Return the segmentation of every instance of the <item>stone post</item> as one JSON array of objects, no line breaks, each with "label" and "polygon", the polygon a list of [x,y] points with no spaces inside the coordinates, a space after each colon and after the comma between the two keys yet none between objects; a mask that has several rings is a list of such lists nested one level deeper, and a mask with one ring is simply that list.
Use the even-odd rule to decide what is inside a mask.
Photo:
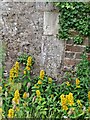
[{"label": "stone post", "polygon": [[44,69],[46,72],[46,74],[52,77],[56,80],[60,80],[60,72],[63,56],[64,47],[64,43],[57,38],[56,36],[58,33],[58,18],[59,14],[58,9],[56,9],[54,5],[52,4],[54,3],[43,3],[37,2],[36,5],[36,10],[40,12],[43,12],[44,16],[43,21],[43,33],[41,47],[41,59],[40,57],[41,63],[41,69]]}]

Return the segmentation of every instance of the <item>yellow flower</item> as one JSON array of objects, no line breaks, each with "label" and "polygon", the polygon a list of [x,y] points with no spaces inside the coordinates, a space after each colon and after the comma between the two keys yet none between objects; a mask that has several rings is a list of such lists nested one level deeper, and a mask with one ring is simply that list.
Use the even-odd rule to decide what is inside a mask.
[{"label": "yellow flower", "polygon": [[20,90],[16,90],[14,96],[15,98],[19,99],[20,98],[19,91]]},{"label": "yellow flower", "polygon": [[14,78],[17,77],[18,77],[19,66],[19,62],[16,61],[16,62],[13,69],[14,69]]},{"label": "yellow flower", "polygon": [[66,96],[63,94],[59,97],[62,99]]},{"label": "yellow flower", "polygon": [[43,81],[45,73],[44,70],[41,70],[40,73],[40,79],[42,79]]},{"label": "yellow flower", "polygon": [[80,83],[80,81],[77,77],[76,79],[76,85],[77,87]]},{"label": "yellow flower", "polygon": [[26,71],[24,69],[24,75],[26,75]]},{"label": "yellow flower", "polygon": [[66,98],[62,98],[61,101],[62,106],[66,106],[67,102],[67,99]]},{"label": "yellow flower", "polygon": [[69,86],[70,86],[70,84],[67,80],[66,85]]},{"label": "yellow flower", "polygon": [[69,95],[66,95],[67,102],[68,104],[70,97],[69,99]]},{"label": "yellow flower", "polygon": [[10,71],[10,76],[13,77],[14,75],[14,68],[11,68]]},{"label": "yellow flower", "polygon": [[14,97],[12,100],[12,103],[17,104],[19,104],[19,99],[18,99]]},{"label": "yellow flower", "polygon": [[0,85],[0,93],[2,93],[2,87]]},{"label": "yellow flower", "polygon": [[24,92],[23,97],[25,100],[28,96],[28,93]]},{"label": "yellow flower", "polygon": [[77,102],[78,106],[82,107],[81,101],[79,100],[77,100]]},{"label": "yellow flower", "polygon": [[27,66],[31,66],[32,64],[32,57],[30,55],[27,60]]},{"label": "yellow flower", "polygon": [[1,115],[3,110],[2,109],[1,107],[0,109],[0,115]]},{"label": "yellow flower", "polygon": [[17,72],[19,69],[19,62],[16,61],[15,66],[16,67],[14,67]]},{"label": "yellow flower", "polygon": [[18,104],[19,104],[19,100],[20,96],[19,94],[19,90],[16,90],[14,94],[14,98],[12,100],[13,103]]},{"label": "yellow flower", "polygon": [[88,99],[90,102],[90,91],[88,91]]},{"label": "yellow flower", "polygon": [[10,71],[9,79],[11,83],[12,82],[14,78],[14,69],[13,67]]},{"label": "yellow flower", "polygon": [[70,106],[74,105],[74,100],[73,95],[74,94],[70,93],[69,94],[65,96],[63,93],[60,97],[61,99],[61,105],[63,109],[64,110],[68,110],[68,109],[67,105],[71,105]]},{"label": "yellow flower", "polygon": [[76,88],[80,88],[80,84],[79,86],[80,82],[80,81],[77,77],[76,79]]},{"label": "yellow flower", "polygon": [[8,118],[13,118],[14,116],[14,110],[13,109],[9,109],[8,114]]},{"label": "yellow flower", "polygon": [[41,94],[39,90],[36,90],[36,93],[37,97],[40,97]]},{"label": "yellow flower", "polygon": [[26,70],[29,71],[30,71],[30,67],[28,66],[26,66]]},{"label": "yellow flower", "polygon": [[11,83],[13,80],[13,78],[11,77],[9,79]]},{"label": "yellow flower", "polygon": [[90,113],[90,105],[88,108],[88,112]]},{"label": "yellow flower", "polygon": [[49,77],[48,79],[48,83],[52,83],[52,78]]},{"label": "yellow flower", "polygon": [[79,100],[76,101],[78,102],[76,103],[81,104],[81,101]]},{"label": "yellow flower", "polygon": [[42,81],[40,80],[39,79],[38,84],[42,84]]},{"label": "yellow flower", "polygon": [[60,97],[61,99],[61,103],[62,109],[67,111],[68,109],[67,104],[67,100],[64,94],[63,93]]},{"label": "yellow flower", "polygon": [[64,105],[62,106],[63,110],[66,110],[67,112],[68,108],[66,105]]},{"label": "yellow flower", "polygon": [[10,71],[10,75],[9,78],[10,82],[13,82],[13,79],[16,77],[18,77],[19,63],[19,62],[16,61],[15,66],[14,64],[14,68],[13,66]]},{"label": "yellow flower", "polygon": [[71,94],[70,92],[67,98],[68,99],[68,103],[70,106],[74,105],[74,100],[72,92]]}]

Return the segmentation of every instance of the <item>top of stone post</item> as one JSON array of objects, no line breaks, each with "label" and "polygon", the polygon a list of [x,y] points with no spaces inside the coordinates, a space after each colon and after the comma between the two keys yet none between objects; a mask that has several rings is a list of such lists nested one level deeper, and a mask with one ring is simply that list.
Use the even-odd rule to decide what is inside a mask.
[{"label": "top of stone post", "polygon": [[50,2],[36,2],[36,10],[44,12],[42,11],[57,11],[58,13],[58,9],[54,6],[54,4]]}]

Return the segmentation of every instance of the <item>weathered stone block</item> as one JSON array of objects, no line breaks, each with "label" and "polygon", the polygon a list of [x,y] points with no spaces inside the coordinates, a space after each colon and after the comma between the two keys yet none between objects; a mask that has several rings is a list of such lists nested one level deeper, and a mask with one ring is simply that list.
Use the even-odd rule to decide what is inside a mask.
[{"label": "weathered stone block", "polygon": [[36,0],[36,10],[44,12],[42,11],[50,11],[57,10],[58,11],[56,7],[55,7],[53,3],[48,2],[48,3],[44,1],[44,2],[41,0],[41,3],[40,0]]},{"label": "weathered stone block", "polygon": [[44,36],[42,37],[41,50],[40,59],[41,63],[40,61],[41,65],[40,63],[41,68],[44,68],[47,74],[47,75],[51,76],[57,80],[57,79],[61,79],[59,78],[60,72],[59,74],[61,67],[62,59],[63,57],[64,45],[63,41],[58,40],[56,37],[52,36]]},{"label": "weathered stone block", "polygon": [[82,52],[77,52],[75,55],[75,59],[81,59]]},{"label": "weathered stone block", "polygon": [[59,23],[58,19],[59,21],[58,16],[59,14],[55,12],[44,12],[44,22],[43,27],[44,31],[44,35],[56,35],[58,32],[58,21]]},{"label": "weathered stone block", "polygon": [[85,46],[79,45],[66,45],[66,50],[65,48],[66,51],[79,52],[83,52],[85,48]]},{"label": "weathered stone block", "polygon": [[80,62],[80,59],[75,59],[65,58],[64,61],[64,65],[67,66],[74,66]]},{"label": "weathered stone block", "polygon": [[87,36],[85,39],[84,37],[83,43],[86,47],[87,46],[89,45],[89,38]]},{"label": "weathered stone block", "polygon": [[68,58],[74,58],[75,53],[71,52],[65,52],[65,57]]}]

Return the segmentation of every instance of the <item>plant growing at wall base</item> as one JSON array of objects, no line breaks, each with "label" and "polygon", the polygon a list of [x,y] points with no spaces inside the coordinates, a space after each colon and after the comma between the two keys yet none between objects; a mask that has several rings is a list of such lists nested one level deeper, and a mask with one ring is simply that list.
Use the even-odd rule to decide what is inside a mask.
[{"label": "plant growing at wall base", "polygon": [[[28,56],[32,56],[25,53],[24,53],[22,54],[21,55],[17,57],[17,61],[25,65],[27,64],[27,62]],[[35,63],[35,59],[33,58],[32,64],[34,64]]]},{"label": "plant growing at wall base", "polygon": [[[78,65],[76,73],[76,77],[74,74],[73,76],[69,73],[71,75],[68,75],[67,80],[61,84],[56,84],[56,83],[51,77],[46,75],[44,70],[41,70],[39,76],[37,76],[33,79],[31,78],[31,74],[32,64],[33,58],[30,56],[28,56],[26,65],[23,66],[26,68],[24,68],[22,73],[20,66],[20,63],[16,61],[12,68],[11,67],[9,78],[6,79],[8,80],[3,79],[2,81],[2,85],[0,87],[0,95],[2,95],[3,104],[1,109],[0,107],[0,111],[2,111],[1,116],[3,118],[31,118],[36,119],[34,118],[46,119],[50,118],[51,119],[57,119],[55,118],[62,119],[66,118],[73,119],[83,119],[90,118],[90,100],[89,77],[90,73],[89,75],[88,63],[87,60],[85,56],[83,56],[83,61]],[[85,70],[84,68],[85,65]],[[82,67],[82,72],[81,70]]]}]

